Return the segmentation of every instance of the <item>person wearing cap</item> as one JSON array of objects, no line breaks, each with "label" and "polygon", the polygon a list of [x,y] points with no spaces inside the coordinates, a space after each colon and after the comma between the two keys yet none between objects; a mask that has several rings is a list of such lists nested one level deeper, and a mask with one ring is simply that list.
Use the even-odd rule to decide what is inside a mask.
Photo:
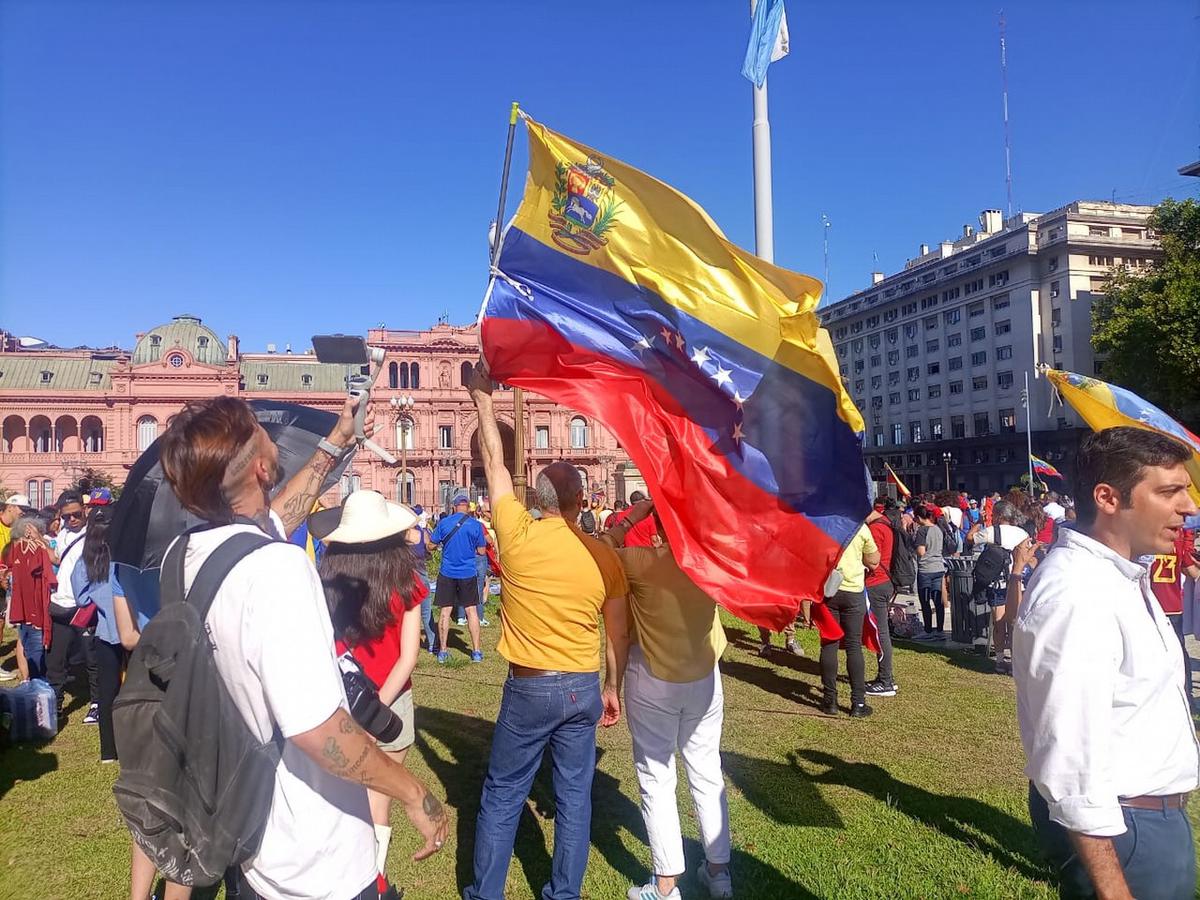
[{"label": "person wearing cap", "polygon": [[441,519],[431,537],[432,542],[442,545],[442,555],[434,600],[439,608],[439,642],[438,663],[446,663],[449,658],[447,644],[451,612],[457,606],[466,612],[468,629],[472,644],[471,661],[477,663],[483,660],[480,637],[480,625],[478,605],[478,557],[486,552],[486,539],[482,525],[470,512],[471,502],[466,494],[458,494],[453,501],[454,513]]},{"label": "person wearing cap", "polygon": [[[420,573],[421,565],[406,536],[417,524],[417,514],[404,505],[388,501],[378,491],[362,490],[350,494],[341,506],[314,514],[309,520],[310,530],[324,541],[325,549],[319,569],[340,654],[349,651],[378,690],[380,701],[390,707],[404,725],[399,736],[390,742],[379,742],[380,749],[401,765],[415,738],[411,676],[419,654],[421,603],[430,593]],[[376,860],[381,892],[388,890],[385,866],[391,835],[390,821],[391,797],[368,788],[368,797],[376,838]]]},{"label": "person wearing cap", "polygon": [[[589,853],[592,785],[596,764],[596,725],[613,726],[621,717],[620,694],[628,651],[627,582],[614,549],[582,533],[574,523],[584,502],[584,485],[578,469],[564,461],[551,463],[536,476],[534,487],[541,518],[536,521],[515,495],[492,402],[492,382],[480,363],[472,371],[467,384],[479,416],[479,442],[500,555],[502,583],[499,652],[509,663],[476,824],[472,882],[463,892],[463,900],[502,900],[518,825],[535,776],[547,751],[553,763],[556,816],[550,878],[540,895],[544,898],[579,898]],[[603,688],[600,683],[601,613],[604,619],[606,672]]]},{"label": "person wearing cap", "polygon": [[[10,542],[12,527],[30,505],[29,497],[14,493],[5,498],[0,505],[0,553],[4,552]],[[10,595],[8,569],[0,565],[0,636],[9,618]],[[16,643],[16,659],[18,674],[0,668],[0,681],[12,681],[20,675],[22,680],[28,680],[29,674],[22,643],[19,639]]]},{"label": "person wearing cap", "polygon": [[71,576],[78,561],[82,558],[87,526],[87,511],[80,491],[68,490],[59,495],[57,506],[63,523],[57,539],[59,548],[59,576],[57,588],[51,597],[50,615],[53,633],[47,657],[47,680],[54,690],[61,711],[70,667],[81,659],[86,660],[90,703],[83,722],[90,725],[99,725],[99,674],[92,635],[86,626],[72,624],[78,611]]}]

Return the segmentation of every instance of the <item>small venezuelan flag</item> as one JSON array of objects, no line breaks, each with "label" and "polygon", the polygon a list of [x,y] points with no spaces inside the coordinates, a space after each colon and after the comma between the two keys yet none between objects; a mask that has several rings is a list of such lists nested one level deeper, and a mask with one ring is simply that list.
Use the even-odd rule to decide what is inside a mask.
[{"label": "small venezuelan flag", "polygon": [[1191,494],[1194,502],[1200,503],[1200,439],[1160,409],[1128,390],[1093,378],[1049,368],[1045,373],[1060,395],[1086,422],[1095,431],[1121,426],[1138,427],[1156,431],[1178,440],[1192,449],[1192,459],[1186,466],[1192,482]]},{"label": "small venezuelan flag", "polygon": [[524,199],[506,232],[481,316],[483,352],[494,379],[539,393],[599,419],[616,434],[645,477],[679,564],[697,583],[730,611],[749,621],[779,630],[793,620],[801,599],[817,599],[843,547],[869,512],[868,476],[862,458],[863,421],[841,382],[832,344],[814,314],[821,283],[767,263],[730,243],[696,203],[654,178],[527,120],[531,164]]},{"label": "small venezuelan flag", "polygon": [[1034,473],[1043,477],[1050,477],[1060,479],[1064,478],[1056,468],[1046,461],[1030,453],[1030,457]]}]

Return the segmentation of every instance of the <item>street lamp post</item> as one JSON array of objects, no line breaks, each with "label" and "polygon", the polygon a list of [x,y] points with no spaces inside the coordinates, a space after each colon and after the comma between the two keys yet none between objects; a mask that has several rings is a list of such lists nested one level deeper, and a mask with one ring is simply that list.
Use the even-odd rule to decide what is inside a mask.
[{"label": "street lamp post", "polygon": [[411,494],[406,498],[408,484],[407,479],[407,447],[410,430],[410,422],[408,415],[412,410],[415,404],[414,398],[410,394],[390,398],[389,403],[393,410],[400,428],[401,472],[399,499],[401,503],[412,503],[412,498]]},{"label": "street lamp post", "polygon": [[950,490],[950,465],[953,459],[952,455],[949,451],[942,453],[942,456],[945,468],[945,484],[946,490]]}]

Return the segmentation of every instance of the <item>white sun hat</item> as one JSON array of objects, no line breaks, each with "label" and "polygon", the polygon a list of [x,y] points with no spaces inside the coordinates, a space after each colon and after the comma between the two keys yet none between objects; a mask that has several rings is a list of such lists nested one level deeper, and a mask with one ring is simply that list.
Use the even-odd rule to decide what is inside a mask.
[{"label": "white sun hat", "polygon": [[313,536],[328,543],[360,544],[383,540],[405,532],[417,524],[417,516],[408,506],[388,501],[379,491],[359,490],[349,495],[340,507],[322,511],[310,517],[309,526]]}]

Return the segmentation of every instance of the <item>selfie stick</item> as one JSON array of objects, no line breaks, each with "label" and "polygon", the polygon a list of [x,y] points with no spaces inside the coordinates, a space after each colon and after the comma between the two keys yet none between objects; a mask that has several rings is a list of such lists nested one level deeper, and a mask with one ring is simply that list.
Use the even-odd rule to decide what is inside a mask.
[{"label": "selfie stick", "polygon": [[372,388],[380,373],[384,359],[384,349],[367,346],[370,374],[348,374],[346,378],[349,396],[357,401],[355,417],[355,442],[360,446],[368,449],[389,465],[395,465],[397,461],[396,457],[365,435],[365,418],[367,410],[367,402]]}]

